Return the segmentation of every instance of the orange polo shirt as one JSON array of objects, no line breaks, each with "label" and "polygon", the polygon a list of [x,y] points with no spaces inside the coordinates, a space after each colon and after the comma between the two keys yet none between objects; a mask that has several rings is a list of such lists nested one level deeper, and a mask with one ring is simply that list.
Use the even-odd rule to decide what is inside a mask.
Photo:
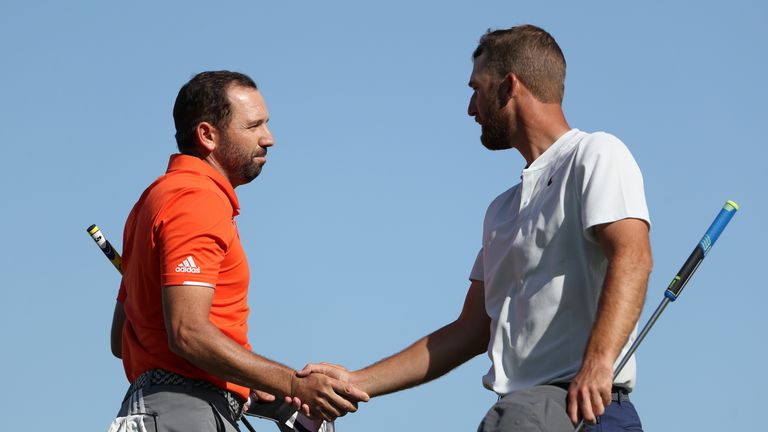
[{"label": "orange polo shirt", "polygon": [[171,351],[163,318],[162,287],[180,285],[206,287],[215,290],[209,316],[211,322],[227,336],[250,351],[247,335],[249,269],[234,219],[239,213],[239,204],[234,190],[228,180],[212,167],[199,158],[179,154],[171,156],[167,172],[148,187],[133,208],[127,220],[124,232],[123,276],[117,300],[123,303],[126,317],[122,335],[122,354],[126,376],[131,382],[147,370],[161,368],[195,379],[202,379],[247,398],[250,389],[224,381],[207,373]]}]

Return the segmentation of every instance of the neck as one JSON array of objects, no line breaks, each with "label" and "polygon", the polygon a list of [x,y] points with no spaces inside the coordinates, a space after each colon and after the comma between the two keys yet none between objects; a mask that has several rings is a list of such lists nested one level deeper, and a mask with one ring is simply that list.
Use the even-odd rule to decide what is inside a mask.
[{"label": "neck", "polygon": [[528,167],[555,142],[559,138],[564,134],[571,129],[566,120],[562,111],[560,104],[538,104],[519,118],[521,122],[515,146],[526,161]]},{"label": "neck", "polygon": [[216,158],[211,151],[207,156],[201,159],[212,167],[217,171],[225,178],[229,181],[233,188],[235,188],[241,184],[231,177],[227,171],[223,166]]}]

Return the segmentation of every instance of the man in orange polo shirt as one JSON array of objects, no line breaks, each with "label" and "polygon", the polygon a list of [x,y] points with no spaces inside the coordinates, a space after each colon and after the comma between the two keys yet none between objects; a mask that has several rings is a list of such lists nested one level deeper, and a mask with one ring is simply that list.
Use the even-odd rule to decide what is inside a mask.
[{"label": "man in orange polo shirt", "polygon": [[112,429],[135,426],[137,430],[196,431],[238,430],[237,421],[252,388],[263,392],[260,397],[273,400],[272,394],[309,405],[312,413],[328,421],[355,410],[357,402],[369,399],[366,394],[350,385],[318,373],[299,378],[293,369],[253,353],[247,339],[249,269],[234,219],[240,212],[234,188],[258,177],[274,140],[267,126],[269,115],[263,98],[252,80],[243,74],[225,71],[199,73],[181,88],[173,110],[179,154],[171,156],[167,172],[147,188],[129,214],[124,231],[123,277],[114,313],[111,339],[113,355],[122,359],[130,386]]}]

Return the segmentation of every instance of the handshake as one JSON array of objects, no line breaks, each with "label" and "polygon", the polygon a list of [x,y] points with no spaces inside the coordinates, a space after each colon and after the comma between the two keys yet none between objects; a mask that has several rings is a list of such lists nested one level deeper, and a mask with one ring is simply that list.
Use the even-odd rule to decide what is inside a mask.
[{"label": "handshake", "polygon": [[258,390],[252,390],[251,397],[245,407],[245,414],[272,419],[281,424],[291,420],[295,415],[296,411],[318,424],[324,420],[330,422],[350,412],[357,412],[358,402],[367,402],[371,397],[360,388],[362,383],[355,381],[355,372],[350,372],[342,366],[328,363],[307,364],[301,371],[297,371],[291,379],[291,395],[283,397],[285,405],[277,403],[274,395]]}]

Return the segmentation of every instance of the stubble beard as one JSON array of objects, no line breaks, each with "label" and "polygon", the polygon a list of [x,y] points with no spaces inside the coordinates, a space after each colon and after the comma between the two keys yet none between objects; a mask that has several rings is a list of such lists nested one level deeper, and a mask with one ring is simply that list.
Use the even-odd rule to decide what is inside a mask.
[{"label": "stubble beard", "polygon": [[249,183],[261,174],[262,166],[254,162],[254,158],[266,155],[266,148],[263,155],[253,152],[248,152],[240,148],[229,140],[225,139],[222,143],[221,148],[221,159],[228,172],[236,174],[239,178],[242,184]]},{"label": "stubble beard", "polygon": [[511,148],[510,142],[511,130],[509,121],[503,113],[502,109],[494,109],[488,114],[487,118],[483,119],[481,130],[481,143],[488,149],[493,151],[498,150],[503,150]]}]

